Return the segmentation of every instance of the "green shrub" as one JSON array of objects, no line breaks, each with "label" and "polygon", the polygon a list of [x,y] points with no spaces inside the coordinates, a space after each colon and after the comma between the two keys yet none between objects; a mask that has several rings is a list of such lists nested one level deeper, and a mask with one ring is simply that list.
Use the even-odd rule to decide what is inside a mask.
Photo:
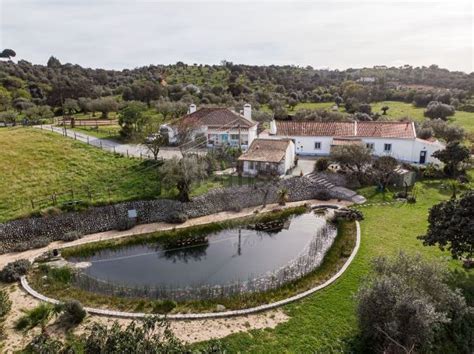
[{"label": "green shrub", "polygon": [[20,242],[12,247],[11,251],[16,252],[22,252],[27,250],[41,248],[46,246],[51,242],[48,238],[44,237],[39,237],[32,240],[24,242]]},{"label": "green shrub", "polygon": [[177,305],[175,301],[169,300],[164,300],[162,301],[158,301],[154,302],[152,311],[153,313],[164,314],[171,312],[176,306]]},{"label": "green shrub", "polygon": [[167,221],[170,223],[177,223],[177,224],[186,222],[188,218],[187,215],[181,212],[173,212],[169,217]]},{"label": "green shrub", "polygon": [[1,290],[0,293],[0,320],[2,320],[8,313],[11,309],[12,302],[11,301],[9,298],[8,294],[5,290]]},{"label": "green shrub", "polygon": [[75,300],[71,300],[61,305],[62,316],[65,321],[70,324],[75,325],[79,324],[83,321],[87,314],[82,305],[79,301]]},{"label": "green shrub", "polygon": [[53,313],[54,307],[50,304],[45,303],[41,303],[41,304],[30,310],[25,311],[25,315],[19,318],[15,326],[16,330],[21,330],[30,329],[39,325],[43,326],[47,324],[48,321],[51,317]]},{"label": "green shrub", "polygon": [[0,279],[1,281],[9,283],[17,281],[22,277],[20,276],[26,275],[32,264],[26,259],[21,259],[16,261],[9,263],[4,267],[0,273]]},{"label": "green shrub", "polygon": [[65,267],[55,268],[49,268],[48,271],[48,276],[55,281],[65,284],[69,284],[71,282],[73,274],[71,273],[73,272],[71,268],[70,268],[66,266]]},{"label": "green shrub", "polygon": [[322,157],[317,160],[314,167],[315,171],[320,172],[326,171],[329,166],[329,160],[326,158]]},{"label": "green shrub", "polygon": [[68,353],[70,351],[62,351],[63,345],[61,341],[53,339],[46,331],[42,331],[39,335],[35,336],[28,345],[24,348],[23,352],[27,353],[44,354],[53,354],[61,352]]},{"label": "green shrub", "polygon": [[75,241],[76,240],[81,238],[82,234],[79,232],[75,230],[73,231],[67,232],[61,236],[60,240],[67,242]]}]

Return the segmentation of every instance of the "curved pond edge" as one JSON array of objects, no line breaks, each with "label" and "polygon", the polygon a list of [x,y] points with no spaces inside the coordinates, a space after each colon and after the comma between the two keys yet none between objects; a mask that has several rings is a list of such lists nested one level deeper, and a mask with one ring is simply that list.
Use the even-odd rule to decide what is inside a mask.
[{"label": "curved pond edge", "polygon": [[[250,308],[238,310],[204,313],[190,313],[162,315],[156,315],[145,313],[123,312],[119,311],[95,308],[83,307],[89,314],[119,318],[134,319],[141,319],[152,316],[162,319],[177,320],[191,320],[208,319],[223,318],[247,315],[274,309],[293,302],[297,301],[325,288],[335,282],[348,268],[354,259],[359,249],[361,240],[359,221],[355,221],[356,225],[356,243],[351,254],[339,271],[329,279],[323,283],[299,294],[293,296],[279,301]],[[57,304],[61,301],[50,298],[43,295],[31,288],[27,280],[26,276],[21,276],[21,284],[24,290],[36,299],[49,303]]]}]

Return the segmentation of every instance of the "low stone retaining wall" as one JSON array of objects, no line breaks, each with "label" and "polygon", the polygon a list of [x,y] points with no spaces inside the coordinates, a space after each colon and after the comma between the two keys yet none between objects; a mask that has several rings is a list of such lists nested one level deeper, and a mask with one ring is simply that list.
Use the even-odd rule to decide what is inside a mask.
[{"label": "low stone retaining wall", "polygon": [[[359,249],[361,240],[360,229],[360,224],[356,220],[356,244],[350,256],[339,271],[324,283],[306,291],[286,299],[263,305],[246,309],[207,313],[192,313],[180,314],[156,315],[158,318],[172,320],[190,320],[222,318],[247,315],[269,310],[300,300],[316,292],[325,288],[335,282],[338,278],[342,276],[354,259]],[[142,319],[151,315],[143,313],[125,312],[86,307],[84,308],[89,314],[120,318],[137,319]],[[56,304],[60,301],[44,296],[31,288],[25,276],[21,277],[21,284],[27,293],[36,298],[42,301]]]},{"label": "low stone retaining wall", "polygon": [[112,205],[93,207],[81,212],[67,212],[56,215],[41,217],[20,219],[0,224],[0,254],[45,246],[52,241],[64,240],[64,235],[73,232],[84,235],[122,228],[128,221],[128,210],[135,209],[138,215],[137,224],[160,222],[172,222],[178,215],[182,217],[193,218],[225,211],[236,211],[244,208],[257,206],[266,203],[276,203],[278,198],[278,191],[283,188],[288,190],[289,201],[307,200],[320,198],[321,193],[329,194],[331,198],[346,199],[346,196],[324,189],[305,177],[293,177],[273,183],[261,183],[250,186],[238,186],[212,190],[207,194],[194,198],[190,203],[183,203],[176,200],[159,199],[146,201],[131,201]]}]

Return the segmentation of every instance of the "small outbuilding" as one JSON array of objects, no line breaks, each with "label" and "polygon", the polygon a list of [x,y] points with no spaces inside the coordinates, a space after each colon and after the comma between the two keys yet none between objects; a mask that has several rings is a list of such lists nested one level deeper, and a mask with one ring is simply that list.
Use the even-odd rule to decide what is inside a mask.
[{"label": "small outbuilding", "polygon": [[259,138],[254,140],[247,151],[239,157],[239,168],[243,175],[248,176],[270,176],[268,175],[280,176],[284,175],[295,166],[295,145],[291,139],[265,139]]}]

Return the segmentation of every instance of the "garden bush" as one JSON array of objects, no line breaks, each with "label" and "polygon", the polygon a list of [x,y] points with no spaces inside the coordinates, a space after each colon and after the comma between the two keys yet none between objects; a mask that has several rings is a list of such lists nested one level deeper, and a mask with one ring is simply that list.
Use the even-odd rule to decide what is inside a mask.
[{"label": "garden bush", "polygon": [[[373,261],[373,273],[360,288],[357,295],[358,303],[357,312],[361,337],[366,349],[376,352],[392,353],[413,352],[422,353],[437,352],[469,352],[466,348],[473,348],[474,340],[472,336],[474,325],[473,319],[474,309],[468,306],[460,291],[452,289],[448,283],[448,273],[437,264],[426,261],[419,256],[409,256],[401,252],[393,261],[383,257],[378,258]],[[455,346],[447,350],[444,346],[451,340]]]},{"label": "garden bush", "polygon": [[86,317],[87,313],[80,302],[76,300],[70,300],[61,305],[62,318],[68,323],[72,325],[76,325],[81,323],[84,319]]},{"label": "garden bush", "polygon": [[50,304],[45,303],[41,303],[33,309],[25,311],[25,314],[19,318],[15,325],[16,330],[21,330],[30,329],[39,325],[43,327],[45,326],[53,314],[54,312],[54,307]]},{"label": "garden bush", "polygon": [[38,237],[28,241],[16,243],[12,248],[11,251],[14,252],[21,252],[32,249],[36,249],[46,247],[52,241],[45,237]]},{"label": "garden bush", "polygon": [[317,160],[314,167],[315,171],[320,172],[326,171],[329,166],[329,160],[326,158],[322,157]]},{"label": "garden bush", "polygon": [[0,273],[0,280],[4,282],[10,283],[20,280],[21,276],[26,275],[30,268],[32,263],[25,259],[21,259],[16,261],[9,263],[4,267]]},{"label": "garden bush", "polygon": [[74,230],[76,231],[71,231],[64,233],[62,237],[60,238],[62,241],[69,242],[74,241],[81,238],[82,234],[78,231]]},{"label": "garden bush", "polygon": [[153,303],[153,313],[161,314],[165,314],[171,312],[177,305],[175,301],[169,300],[165,300],[161,301],[157,301]]},{"label": "garden bush", "polygon": [[168,219],[167,222],[171,223],[175,223],[178,224],[186,222],[188,218],[187,215],[181,212],[175,212],[171,214]]},{"label": "garden bush", "polygon": [[11,301],[9,298],[8,293],[5,291],[7,290],[0,290],[0,320],[2,320],[8,313],[11,309],[12,302]]}]

